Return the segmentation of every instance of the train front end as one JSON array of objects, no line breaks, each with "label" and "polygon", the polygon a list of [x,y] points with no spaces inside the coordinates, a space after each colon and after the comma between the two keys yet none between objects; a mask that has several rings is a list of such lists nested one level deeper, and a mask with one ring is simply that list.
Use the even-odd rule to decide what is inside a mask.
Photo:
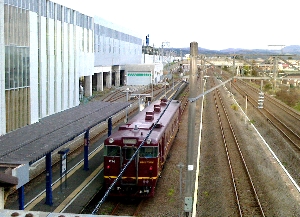
[{"label": "train front end", "polygon": [[[109,196],[150,197],[154,196],[154,192],[159,172],[159,157],[158,159],[159,152],[157,143],[156,143],[149,138],[146,142],[144,139],[152,125],[146,126],[143,123],[143,126],[135,124],[135,126],[128,125],[122,126],[126,128],[120,131],[113,136],[106,139],[104,145],[105,145],[104,156],[104,178],[105,188],[111,190]],[[115,185],[111,185],[115,182]]]}]

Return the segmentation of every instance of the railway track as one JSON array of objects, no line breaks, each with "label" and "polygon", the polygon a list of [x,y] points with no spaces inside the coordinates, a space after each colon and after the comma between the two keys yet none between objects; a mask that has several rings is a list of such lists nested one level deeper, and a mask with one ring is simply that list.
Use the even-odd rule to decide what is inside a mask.
[{"label": "railway track", "polygon": [[219,90],[215,90],[213,94],[214,94],[215,105],[219,119],[220,129],[222,133],[223,141],[224,146],[228,162],[229,169],[230,171],[233,189],[239,216],[265,216],[261,203],[254,184],[252,176],[250,174],[247,164],[245,160],[237,138],[235,132],[231,123],[224,104]]},{"label": "railway track", "polygon": [[139,214],[140,209],[142,208],[144,201],[144,200],[137,199],[139,200],[132,200],[128,199],[124,201],[119,201],[115,206],[112,211],[110,215],[125,216],[138,216]]},{"label": "railway track", "polygon": [[[264,109],[257,109],[260,113],[271,125],[275,127],[278,132],[285,138],[288,143],[292,145],[294,150],[300,155],[300,131],[298,127],[300,123],[300,114],[285,105],[277,100],[267,95],[265,95]],[[259,90],[253,87],[247,83],[242,81],[238,81],[243,85],[234,85],[235,88],[240,94],[248,96],[248,100],[252,105],[253,107],[257,107],[257,98]]]},{"label": "railway track", "polygon": [[[80,197],[80,194],[84,191],[86,186],[90,185],[100,174],[103,168],[101,163],[91,175],[84,179],[81,185],[79,186],[71,193],[58,205],[56,207],[52,212],[64,212],[71,206],[74,201],[75,197]],[[129,115],[135,113],[138,109],[138,99],[132,100],[133,104],[127,114],[125,114],[125,111],[122,111],[113,118],[113,125],[114,127],[123,122],[125,115]],[[31,199],[30,201],[25,204],[25,210],[33,210],[36,205],[44,200],[46,195],[45,190],[39,191],[41,192],[36,192],[36,196]],[[91,132],[91,139],[90,143],[91,145],[100,138],[104,136],[107,132],[107,124],[102,122],[94,131],[96,132]],[[30,191],[34,189],[35,182],[42,182],[39,180],[44,180],[44,170],[41,170],[39,174],[35,175],[31,180],[25,187],[25,191]],[[83,142],[83,138],[79,138],[72,142],[72,146],[74,146],[74,143],[78,143],[77,148],[71,151],[69,158],[72,158],[81,153],[81,149]],[[76,165],[69,169],[66,176],[70,179],[75,172],[80,168],[82,168],[83,162],[82,158]],[[61,178],[57,178],[52,184],[52,190],[54,191],[62,187],[63,183],[61,182]],[[89,155],[89,160],[93,158],[98,153],[102,150],[103,146],[101,143],[101,145],[93,148],[94,149]],[[158,97],[162,95],[166,92],[165,88],[158,87],[152,92]],[[117,94],[114,94],[115,97],[110,97],[111,101],[116,101],[122,99],[118,94],[124,97],[124,93],[119,91]],[[10,202],[17,198],[16,192],[13,192],[10,196]],[[43,159],[36,164],[44,165]],[[56,162],[53,166],[53,168],[58,167]],[[86,202],[91,202],[92,198],[91,199]],[[90,196],[95,197],[97,194]],[[81,210],[84,212],[85,207]],[[99,193],[101,190],[99,188]]]},{"label": "railway track", "polygon": [[[138,88],[140,89],[130,87],[128,90],[124,90],[118,89],[106,95],[102,100],[102,101],[109,102],[122,101],[126,101],[127,99],[127,94],[126,92],[130,93],[128,94],[133,93],[148,94],[152,96],[152,92],[153,90],[153,94],[154,98],[155,98],[162,93],[165,89],[162,85],[154,85],[153,88]],[[128,95],[128,100],[131,101],[135,100],[133,99],[135,98],[131,99]]]},{"label": "railway track", "polygon": [[[264,107],[274,111],[276,108],[276,112],[275,112],[280,119],[285,120],[285,122],[290,122],[294,123],[295,121],[299,123],[300,123],[300,113],[275,98],[266,94],[264,97],[264,102],[265,100]],[[250,92],[250,95],[252,92],[253,99],[257,99],[258,93],[259,95],[260,90],[254,87],[248,83],[244,81],[240,80],[238,80],[238,84],[242,84],[237,86],[240,89],[246,94]],[[298,128],[294,126],[296,125],[291,123],[289,127],[293,129],[298,130]],[[280,115],[277,114],[281,113],[280,114]]]},{"label": "railway track", "polygon": [[[111,92],[105,96],[102,100],[102,101],[109,102],[113,102],[118,100],[122,98],[124,98],[124,93],[120,90],[116,89],[118,90],[116,90],[112,92]],[[125,99],[124,102],[126,99],[126,93],[125,95]]]},{"label": "railway track", "polygon": [[[143,203],[143,200],[138,200],[134,202],[132,203],[134,204],[128,203],[126,203],[124,207],[124,200],[123,200],[116,205],[112,205],[116,207],[110,212],[110,207],[112,207],[111,203],[112,204],[113,203],[108,197],[108,201],[105,200],[105,202],[99,206],[99,204],[95,203],[96,198],[98,198],[98,202],[102,200],[105,192],[99,192],[99,194],[95,195],[95,199],[91,199],[91,203],[96,204],[98,204],[93,206],[96,207],[100,207],[92,212],[96,211],[96,213],[101,214],[120,215],[120,212],[122,212],[122,215],[129,215],[138,216],[138,211],[141,207]],[[188,100],[188,88],[185,88],[183,92],[179,95],[176,98],[182,102],[181,111],[183,112],[187,104]],[[169,99],[173,98],[176,91],[170,90],[169,91],[165,93],[167,98]],[[88,203],[82,212],[87,214],[86,210],[90,210],[91,205],[89,204]],[[181,89],[185,85],[182,83],[178,83],[177,82],[176,87]],[[130,211],[127,210],[129,209]],[[131,213],[133,214],[128,214]]]},{"label": "railway track", "polygon": [[[251,88],[245,86],[240,92],[234,89],[239,80],[235,82],[229,83],[218,88],[219,92],[222,97],[235,136],[230,135],[231,131],[226,119],[222,123],[222,129],[224,129],[224,133],[220,133],[220,123],[215,112],[216,108],[212,94],[217,91],[212,91],[211,94],[207,94],[204,105],[204,118],[201,145],[200,180],[199,190],[197,216],[289,216],[293,216],[294,213],[299,213],[300,210],[291,208],[298,204],[297,199],[299,194],[298,187],[292,177],[298,173],[299,158],[295,151],[287,144],[279,134],[261,114],[257,106],[258,93],[253,93],[253,97],[249,92],[246,95],[242,90],[246,91]],[[255,194],[251,188],[252,185],[245,174],[249,173],[264,214],[260,213],[260,207],[257,202]],[[212,82],[212,78],[220,77],[219,75],[207,77],[207,89],[215,86]],[[221,101],[216,105],[219,110],[223,107]],[[226,154],[224,142],[221,141],[225,141],[227,145],[228,154]],[[246,110],[245,96],[247,95],[248,108]],[[236,149],[235,137],[240,147]],[[246,163],[247,169],[242,164],[243,158]],[[253,105],[248,102],[254,97]],[[242,166],[236,168],[237,161]],[[228,159],[230,159],[231,170],[229,166]],[[243,186],[250,190],[244,191]],[[215,93],[216,99],[218,99],[218,93]],[[223,111],[222,117],[226,118]],[[242,189],[242,194],[238,191]],[[233,174],[229,173],[232,169]],[[236,154],[232,152],[232,148]],[[276,192],[272,191],[276,188]]]}]

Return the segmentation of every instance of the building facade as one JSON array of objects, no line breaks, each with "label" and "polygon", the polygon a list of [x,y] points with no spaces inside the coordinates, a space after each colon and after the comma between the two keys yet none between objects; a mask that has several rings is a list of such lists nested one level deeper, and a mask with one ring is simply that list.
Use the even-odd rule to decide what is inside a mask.
[{"label": "building facade", "polygon": [[[142,39],[135,34],[131,31],[112,23],[111,22],[97,16],[94,16],[94,52],[95,56],[94,63],[94,73],[92,77],[93,78],[85,77],[85,82],[84,86],[86,91],[91,92],[91,88],[98,91],[103,91],[104,87],[110,88],[113,86],[117,87],[120,86],[125,85],[124,78],[125,80],[125,72],[123,68],[125,64],[137,64],[141,63],[142,51]],[[90,86],[90,80],[93,83]]]},{"label": "building facade", "polygon": [[[42,118],[79,105],[80,78],[84,77],[85,94],[92,95],[93,76],[97,77],[98,81],[97,86],[103,87],[103,81],[106,81],[106,85],[111,85],[113,70],[120,77],[119,65],[140,63],[142,52],[142,39],[133,34],[98,17],[90,17],[72,9],[47,0],[0,0],[0,122],[0,135],[38,121]],[[120,81],[115,83],[116,86],[120,85]]]}]

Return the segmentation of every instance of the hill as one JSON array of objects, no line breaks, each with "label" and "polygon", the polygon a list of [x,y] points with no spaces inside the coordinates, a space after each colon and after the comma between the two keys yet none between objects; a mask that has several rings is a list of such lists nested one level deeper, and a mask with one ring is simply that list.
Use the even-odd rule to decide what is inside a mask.
[{"label": "hill", "polygon": [[[200,54],[207,55],[223,55],[242,54],[269,55],[275,54],[280,55],[278,54],[293,55],[300,55],[300,45],[291,45],[285,47],[281,50],[277,50],[257,49],[251,49],[235,48],[231,48],[220,50],[211,50],[199,47],[198,49],[198,53]],[[167,48],[164,50],[171,50],[176,52],[179,57],[182,52],[182,56],[183,56],[190,53],[190,49],[191,48],[188,47],[184,48]]]}]

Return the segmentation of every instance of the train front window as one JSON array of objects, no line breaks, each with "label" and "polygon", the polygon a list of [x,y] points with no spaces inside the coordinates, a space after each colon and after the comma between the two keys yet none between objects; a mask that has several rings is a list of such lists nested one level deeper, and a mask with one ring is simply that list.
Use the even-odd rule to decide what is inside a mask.
[{"label": "train front window", "polygon": [[156,147],[143,147],[140,149],[139,156],[142,157],[149,158],[153,157],[157,157],[158,153],[158,148]]},{"label": "train front window", "polygon": [[124,153],[123,151],[126,160],[132,159],[131,158],[134,154],[136,150],[136,148],[127,147],[123,149]]},{"label": "train front window", "polygon": [[118,146],[105,146],[104,152],[104,156],[115,156],[119,157],[120,155],[120,147]]}]

